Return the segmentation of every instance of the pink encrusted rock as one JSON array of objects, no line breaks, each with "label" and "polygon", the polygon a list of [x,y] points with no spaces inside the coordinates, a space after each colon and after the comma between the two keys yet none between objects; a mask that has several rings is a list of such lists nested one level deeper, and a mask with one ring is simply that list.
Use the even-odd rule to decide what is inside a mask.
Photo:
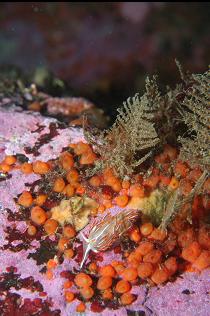
[{"label": "pink encrusted rock", "polygon": [[[81,128],[59,128],[60,125],[56,119],[49,118],[45,118],[36,113],[26,112],[18,112],[14,109],[11,111],[0,109],[0,157],[6,154],[8,155],[15,154],[23,154],[28,157],[31,162],[38,159],[45,161],[56,158],[59,155],[63,148],[69,145],[69,143],[75,143],[80,140],[85,141]],[[38,149],[34,153],[31,153],[32,149],[35,145]]]},{"label": "pink encrusted rock", "polygon": [[[19,170],[11,171],[11,177],[0,182],[0,268],[0,307],[3,311],[3,316],[14,315],[4,312],[5,300],[18,304],[11,300],[11,295],[17,295],[20,301],[26,299],[33,301],[40,298],[40,291],[45,292],[47,296],[41,297],[42,301],[40,311],[43,305],[47,311],[45,315],[60,316],[76,315],[75,311],[79,301],[77,297],[70,305],[64,301],[63,284],[65,279],[59,274],[63,271],[71,271],[79,268],[79,260],[65,261],[54,269],[54,279],[48,280],[42,272],[43,264],[38,265],[33,255],[44,240],[31,240],[24,249],[23,238],[28,225],[23,221],[10,220],[8,216],[9,212],[16,213],[18,208],[13,199],[24,190],[28,190],[28,185],[39,179],[38,175],[23,175]],[[183,316],[205,316],[209,315],[210,306],[208,296],[210,289],[209,271],[204,271],[200,274],[185,273],[175,281],[162,286],[150,288],[144,284],[132,286],[132,293],[136,295],[136,300],[131,306],[121,307],[117,309],[105,308],[99,313],[91,311],[91,303],[87,303],[86,315],[119,316],[133,315]],[[0,109],[0,161],[4,158],[5,154],[24,154],[31,162],[38,159],[46,161],[57,157],[64,147],[81,140],[85,142],[82,130],[78,128],[64,128],[54,119],[45,118],[38,114],[16,111],[15,108],[11,110]],[[104,253],[93,254],[88,258],[87,263],[91,262],[96,256],[100,257],[99,265],[109,264],[113,260],[122,260],[121,255],[111,250]],[[9,241],[7,233],[9,228],[18,233],[16,239]],[[7,292],[3,281],[8,275],[13,281]],[[16,267],[16,276],[8,274],[8,267]],[[122,210],[117,207],[110,209],[112,216]],[[36,287],[31,289],[23,284],[28,280]],[[18,286],[14,282],[14,278],[20,278],[22,286]],[[78,240],[76,247],[79,256],[81,244]],[[30,303],[28,308],[39,308]],[[72,287],[72,291],[78,293],[77,287]],[[55,240],[50,237],[48,245]],[[32,311],[28,312],[22,315],[32,315]],[[35,145],[37,151],[32,151]],[[14,248],[20,246],[20,250]],[[17,310],[23,307],[18,306]],[[140,312],[135,315],[135,311]]]},{"label": "pink encrusted rock", "polygon": [[157,315],[174,316],[180,316],[178,315],[186,316],[197,315],[208,316],[210,311],[209,295],[210,287],[210,270],[205,270],[200,274],[189,272],[184,274],[182,277],[178,277],[174,283],[167,283],[166,285],[151,289],[148,294],[144,305],[151,310]]}]

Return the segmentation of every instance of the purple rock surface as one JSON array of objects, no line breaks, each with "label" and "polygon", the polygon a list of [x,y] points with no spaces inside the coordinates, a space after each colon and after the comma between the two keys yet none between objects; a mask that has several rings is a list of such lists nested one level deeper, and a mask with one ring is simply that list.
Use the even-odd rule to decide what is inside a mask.
[{"label": "purple rock surface", "polygon": [[[11,286],[8,290],[10,294],[19,295],[22,300],[27,299],[33,300],[40,297],[39,295],[40,291],[48,293],[46,297],[42,298],[42,302],[50,302],[49,314],[42,315],[59,315],[63,316],[76,315],[75,309],[78,304],[78,299],[76,299],[70,304],[65,302],[63,290],[63,284],[65,279],[60,276],[61,271],[70,270],[74,268],[78,269],[79,265],[74,261],[68,261],[65,259],[63,263],[56,267],[53,280],[48,280],[41,271],[44,265],[37,265],[37,262],[28,254],[33,254],[40,245],[41,240],[32,240],[26,249],[23,248],[19,251],[14,252],[11,247],[7,247],[10,242],[7,238],[7,228],[16,229],[19,233],[16,239],[12,241],[12,246],[21,245],[23,236],[27,226],[24,221],[12,221],[8,219],[9,211],[13,213],[17,212],[17,206],[14,201],[15,197],[28,187],[25,185],[32,183],[40,177],[36,175],[23,175],[20,171],[16,170],[11,172],[11,177],[0,182],[0,268],[0,286],[2,278],[8,267],[14,267],[17,269],[16,273],[20,275],[19,278],[24,279],[31,277],[37,282],[42,289],[32,291],[26,287]],[[64,148],[70,143],[75,143],[81,140],[85,140],[81,129],[77,128],[64,128],[54,119],[45,118],[38,114],[27,112],[22,112],[14,108],[9,110],[4,109],[0,109],[0,161],[4,158],[5,154],[24,154],[31,161],[39,159],[45,161],[56,158]],[[179,277],[173,283],[169,282],[164,286],[150,288],[145,285],[133,286],[132,292],[138,296],[136,300],[131,306],[114,310],[106,308],[100,313],[90,311],[90,302],[87,306],[86,315],[122,316],[133,315],[132,311],[138,311],[139,313],[134,315],[184,316],[206,316],[210,315],[209,293],[210,289],[210,283],[209,270],[205,270],[201,274],[191,273],[186,273]],[[117,260],[121,260],[121,254],[116,254],[111,250],[99,255],[103,258],[102,264],[110,263],[112,259]],[[0,287],[0,303],[5,300],[5,294]],[[36,145],[37,150],[34,153],[31,149]],[[19,315],[34,315],[29,313],[16,314]],[[72,287],[73,292],[77,292],[76,288]]]}]

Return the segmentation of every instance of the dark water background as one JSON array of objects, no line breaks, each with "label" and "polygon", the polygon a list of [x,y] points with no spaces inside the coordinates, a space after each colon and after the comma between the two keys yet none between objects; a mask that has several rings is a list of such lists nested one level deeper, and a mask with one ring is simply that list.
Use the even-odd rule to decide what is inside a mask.
[{"label": "dark water background", "polygon": [[206,70],[209,64],[210,48],[210,4],[199,2],[168,3],[164,2],[117,2],[106,3],[58,2],[31,2],[27,3],[19,2],[11,3],[3,1],[0,5],[0,73],[4,76],[10,75],[25,76],[26,82],[34,81],[45,91],[55,95],[65,95],[84,96],[106,111],[109,115],[114,116],[116,109],[126,98],[143,90],[145,75],[158,74],[161,85],[169,84],[174,85],[180,77],[174,61],[175,57],[182,63],[183,67],[191,72],[201,72]]}]

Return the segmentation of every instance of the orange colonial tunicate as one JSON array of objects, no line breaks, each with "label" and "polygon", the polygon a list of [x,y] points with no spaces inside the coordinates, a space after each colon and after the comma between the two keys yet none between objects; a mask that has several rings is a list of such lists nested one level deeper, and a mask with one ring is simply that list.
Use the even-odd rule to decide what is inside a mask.
[{"label": "orange colonial tunicate", "polygon": [[74,281],[77,286],[82,288],[85,287],[89,287],[91,286],[93,282],[91,277],[87,274],[82,272],[80,273],[78,273],[75,278]]},{"label": "orange colonial tunicate", "polygon": [[201,246],[205,249],[210,250],[210,237],[209,228],[206,226],[202,226],[199,228],[198,237],[198,241]]},{"label": "orange colonial tunicate", "polygon": [[145,179],[143,183],[144,185],[145,186],[153,190],[156,188],[158,183],[159,183],[160,179],[159,175],[151,175],[151,176]]},{"label": "orange colonial tunicate", "polygon": [[160,267],[157,267],[155,271],[152,275],[151,277],[152,281],[156,284],[160,284],[165,282],[167,281],[169,277],[169,273],[167,269],[163,267],[159,266]]},{"label": "orange colonial tunicate", "polygon": [[98,213],[103,213],[105,211],[106,207],[103,205],[99,205],[98,209],[97,210]]},{"label": "orange colonial tunicate", "polygon": [[79,178],[79,174],[77,170],[74,168],[73,168],[69,170],[66,176],[66,178],[69,183],[73,183],[77,182]]},{"label": "orange colonial tunicate", "polygon": [[139,242],[141,239],[141,235],[139,231],[139,228],[138,227],[134,227],[130,232],[129,234],[129,238],[133,241],[135,242]]},{"label": "orange colonial tunicate", "polygon": [[176,257],[171,257],[167,258],[165,262],[164,263],[164,264],[168,271],[170,275],[172,275],[177,271],[178,267],[177,261]]},{"label": "orange colonial tunicate", "polygon": [[22,173],[27,174],[29,174],[33,172],[33,167],[31,163],[28,163],[26,162],[22,164],[20,168],[22,172]]},{"label": "orange colonial tunicate", "polygon": [[16,160],[17,160],[15,156],[11,155],[7,155],[4,160],[4,163],[8,164],[6,165],[11,165],[15,164]]},{"label": "orange colonial tunicate", "polygon": [[53,273],[52,270],[47,270],[46,273],[46,277],[48,280],[52,280],[54,276],[53,277]]},{"label": "orange colonial tunicate", "polygon": [[178,242],[179,246],[183,247],[182,248],[186,247],[195,240],[195,233],[193,229],[191,228],[189,228],[185,230],[180,232],[178,236]]},{"label": "orange colonial tunicate", "polygon": [[193,265],[193,267],[201,271],[202,270],[208,268],[210,265],[210,251],[205,250],[204,249],[194,262]]},{"label": "orange colonial tunicate", "polygon": [[99,187],[101,183],[101,181],[100,177],[96,175],[96,176],[91,177],[89,181],[90,185],[94,187]]},{"label": "orange colonial tunicate", "polygon": [[79,185],[76,189],[76,194],[83,195],[85,192],[85,188],[81,185]]},{"label": "orange colonial tunicate", "polygon": [[57,265],[57,263],[58,265],[57,260],[53,259],[49,259],[47,263],[47,269],[54,269]]},{"label": "orange colonial tunicate", "polygon": [[129,281],[134,281],[137,277],[138,276],[137,271],[135,268],[129,267],[131,268],[125,268],[121,275],[124,280]]},{"label": "orange colonial tunicate", "polygon": [[74,253],[73,249],[66,249],[64,252],[64,254],[65,258],[69,259],[73,258],[74,254]]},{"label": "orange colonial tunicate", "polygon": [[115,277],[116,273],[115,269],[111,266],[113,265],[108,265],[101,267],[99,270],[99,274],[102,276],[106,276]]},{"label": "orange colonial tunicate", "polygon": [[33,198],[30,192],[27,191],[23,191],[21,195],[19,196],[18,200],[18,204],[25,207],[29,207],[31,206],[33,202]]},{"label": "orange colonial tunicate", "polygon": [[193,242],[188,246],[183,249],[182,253],[182,257],[186,260],[192,263],[195,262],[195,261],[199,256],[201,252],[201,248],[198,242],[196,241]]},{"label": "orange colonial tunicate", "polygon": [[163,230],[156,228],[155,228],[149,236],[149,238],[160,241],[162,241],[167,237],[167,233]]},{"label": "orange colonial tunicate", "polygon": [[37,230],[35,226],[31,225],[30,224],[27,230],[27,232],[30,236],[34,236],[36,234]]},{"label": "orange colonial tunicate", "polygon": [[176,177],[172,177],[170,183],[169,184],[169,188],[170,188],[174,190],[178,188],[179,186],[179,182],[177,178]]},{"label": "orange colonial tunicate", "polygon": [[98,267],[96,263],[95,262],[91,262],[88,267],[89,271],[93,273],[96,273],[98,271]]},{"label": "orange colonial tunicate", "polygon": [[117,282],[115,290],[116,290],[116,292],[121,294],[130,291],[131,287],[130,283],[128,281],[124,280],[121,280]]},{"label": "orange colonial tunicate", "polygon": [[152,242],[148,241],[145,241],[141,242],[139,246],[136,249],[136,251],[140,253],[143,256],[147,254],[148,253],[153,250],[154,246],[154,244]]},{"label": "orange colonial tunicate", "polygon": [[114,267],[118,275],[121,275],[125,268],[126,267],[122,264],[124,263],[119,263],[121,262],[117,263],[118,264],[114,265]]},{"label": "orange colonial tunicate", "polygon": [[127,180],[123,180],[122,183],[122,188],[125,189],[129,189],[130,185],[130,182]]},{"label": "orange colonial tunicate", "polygon": [[135,197],[139,197],[141,198],[142,197],[143,199],[144,195],[144,187],[143,187],[139,184],[134,184],[130,186],[130,196]]},{"label": "orange colonial tunicate", "polygon": [[72,154],[71,154],[68,152],[63,152],[60,157],[60,161],[63,168],[63,169],[68,170],[73,167],[74,163],[74,160]]},{"label": "orange colonial tunicate", "polygon": [[79,161],[81,165],[93,164],[95,161],[97,157],[92,151],[93,150],[90,150],[88,151],[83,154],[82,155]]},{"label": "orange colonial tunicate", "polygon": [[65,186],[65,180],[64,182],[63,178],[60,177],[56,179],[53,186],[53,191],[59,193],[61,193],[63,190]]},{"label": "orange colonial tunicate", "polygon": [[64,225],[63,231],[63,235],[68,238],[72,238],[76,236],[76,232],[73,226],[71,225],[66,225],[65,227]]},{"label": "orange colonial tunicate", "polygon": [[105,300],[109,300],[113,299],[113,294],[111,289],[109,288],[103,291],[102,292],[102,298]]},{"label": "orange colonial tunicate", "polygon": [[122,181],[118,180],[114,183],[113,183],[111,187],[112,187],[113,191],[117,192],[121,192],[120,191],[122,187],[121,186],[121,182]]},{"label": "orange colonial tunicate", "polygon": [[129,199],[127,195],[120,195],[116,197],[115,200],[116,204],[120,207],[125,207],[127,204]]},{"label": "orange colonial tunicate", "polygon": [[11,166],[5,163],[1,163],[0,166],[0,171],[1,171],[5,173],[9,172],[11,170]]},{"label": "orange colonial tunicate", "polygon": [[63,287],[64,289],[68,289],[72,287],[73,286],[73,282],[69,280],[68,280],[64,282]]},{"label": "orange colonial tunicate", "polygon": [[59,251],[64,252],[66,249],[68,245],[69,239],[65,237],[62,237],[59,239],[58,246]]},{"label": "orange colonial tunicate", "polygon": [[138,265],[141,260],[142,262],[142,256],[139,252],[134,250],[135,251],[132,251],[129,255],[127,259],[128,262],[132,264],[131,265],[136,262],[138,262]]},{"label": "orange colonial tunicate", "polygon": [[72,302],[73,301],[75,297],[74,293],[73,293],[69,291],[65,291],[65,294],[64,295],[67,302]]},{"label": "orange colonial tunicate", "polygon": [[177,175],[181,175],[182,177],[186,177],[189,170],[189,169],[186,163],[179,161],[175,164],[174,170]]},{"label": "orange colonial tunicate", "polygon": [[38,205],[38,206],[42,206],[46,201],[47,199],[47,195],[45,194],[39,194],[34,201],[34,203]]},{"label": "orange colonial tunicate", "polygon": [[65,194],[69,197],[73,196],[75,192],[75,188],[70,184],[67,184],[64,189],[63,194],[65,191]]},{"label": "orange colonial tunicate", "polygon": [[103,276],[99,278],[97,284],[97,289],[102,290],[104,290],[110,288],[112,285],[112,277],[108,276]]},{"label": "orange colonial tunicate", "polygon": [[35,224],[39,225],[43,225],[47,219],[47,217],[46,213],[41,207],[37,206],[36,206],[32,208],[31,213],[31,219]]},{"label": "orange colonial tunicate", "polygon": [[94,291],[91,287],[87,286],[88,287],[83,287],[80,289],[80,293],[85,300],[89,300],[93,297],[94,293]]},{"label": "orange colonial tunicate", "polygon": [[66,289],[70,289],[72,287],[73,283],[72,281],[68,280],[66,280],[63,284],[63,288]]},{"label": "orange colonial tunicate", "polygon": [[44,229],[47,234],[50,235],[54,234],[56,231],[58,227],[58,222],[56,220],[52,219],[48,219],[45,223],[44,225]]},{"label": "orange colonial tunicate", "polygon": [[145,262],[143,262],[138,266],[137,273],[138,271],[138,276],[143,279],[148,278],[152,274],[154,269],[152,264],[148,262],[149,263]]},{"label": "orange colonial tunicate", "polygon": [[74,151],[76,155],[80,155],[85,153],[91,150],[91,149],[90,145],[81,141],[79,142],[76,144],[75,143]]},{"label": "orange colonial tunicate", "polygon": [[140,229],[141,233],[143,236],[147,236],[151,234],[153,230],[153,224],[149,222],[147,223],[143,223],[145,224],[141,225]]},{"label": "orange colonial tunicate", "polygon": [[43,175],[41,174],[46,174],[50,169],[49,165],[47,164],[49,163],[43,162],[38,160],[38,161],[33,162],[33,169],[34,173],[40,174]]},{"label": "orange colonial tunicate", "polygon": [[129,292],[125,293],[123,293],[120,298],[121,304],[124,305],[130,305],[135,299],[135,298],[134,294],[133,294]]},{"label": "orange colonial tunicate", "polygon": [[76,311],[76,312],[80,313],[84,313],[86,308],[86,307],[84,302],[80,302],[78,306],[77,304]]},{"label": "orange colonial tunicate", "polygon": [[156,263],[160,262],[162,256],[162,252],[158,249],[153,249],[152,251],[147,254],[143,257],[143,262],[148,262],[154,264],[158,264]]}]

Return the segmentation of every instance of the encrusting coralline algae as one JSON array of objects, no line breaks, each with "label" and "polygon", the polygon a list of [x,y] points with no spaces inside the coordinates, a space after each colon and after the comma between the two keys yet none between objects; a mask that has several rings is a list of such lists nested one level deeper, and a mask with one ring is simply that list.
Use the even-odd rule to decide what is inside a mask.
[{"label": "encrusting coralline algae", "polygon": [[[201,164],[194,165],[187,159],[183,160],[183,152],[186,148],[184,140],[181,152],[179,143],[167,144],[168,136],[163,138],[159,129],[156,134],[160,141],[154,143],[155,148],[139,148],[123,156],[123,148],[118,148],[117,159],[110,165],[108,154],[97,150],[97,134],[95,134],[93,147],[87,143],[81,128],[66,128],[54,119],[48,119],[36,114],[1,108],[0,113],[0,127],[1,141],[0,145],[1,169],[0,188],[1,218],[1,249],[0,264],[2,268],[0,282],[0,305],[3,315],[9,315],[15,311],[19,315],[75,315],[82,311],[89,315],[129,315],[130,311],[136,311],[145,315],[206,315],[209,308],[208,293],[210,289],[208,272],[210,239],[207,219],[209,204],[208,152],[204,150]],[[122,111],[115,126],[98,138],[99,143],[105,137],[105,150],[112,147],[117,141],[114,129],[123,134],[123,129],[129,124],[129,120],[121,117]],[[153,91],[153,97],[161,103],[167,98],[151,89],[156,89],[155,81],[147,82],[146,97],[139,98],[135,104],[147,101],[147,106],[153,107],[147,93]],[[119,166],[121,156],[124,167],[128,161],[140,161],[142,156],[148,158],[140,165],[132,166],[132,170]],[[82,263],[84,253],[83,242],[92,249]],[[158,122],[155,113],[151,117],[152,128],[157,129]],[[184,86],[184,92],[189,100],[190,89]],[[132,103],[125,113],[132,116]],[[180,99],[181,87],[173,94]],[[189,104],[180,101],[184,111]],[[186,116],[184,116],[183,129],[187,127]],[[198,142],[194,132],[191,142]],[[197,149],[193,158],[200,156]],[[207,101],[203,95],[202,100]]]}]

